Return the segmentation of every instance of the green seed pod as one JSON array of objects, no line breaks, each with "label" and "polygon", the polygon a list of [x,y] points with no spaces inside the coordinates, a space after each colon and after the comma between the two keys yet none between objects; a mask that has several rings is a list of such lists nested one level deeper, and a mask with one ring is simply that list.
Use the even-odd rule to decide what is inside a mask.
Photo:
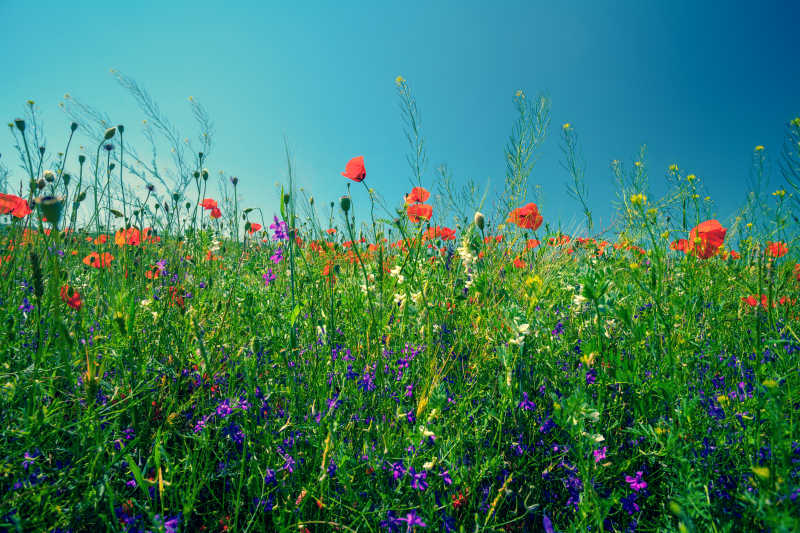
[{"label": "green seed pod", "polygon": [[348,212],[351,206],[351,200],[349,196],[342,196],[340,200],[340,206],[342,210],[346,213]]},{"label": "green seed pod", "polygon": [[77,130],[78,126],[79,125],[75,122],[72,122],[70,126],[71,131],[73,132]]},{"label": "green seed pod", "polygon": [[108,140],[114,137],[114,136],[116,132],[116,128],[114,127],[110,127],[112,128],[107,129],[104,135],[104,140]]},{"label": "green seed pod", "polygon": [[485,223],[485,218],[483,214],[479,212],[476,212],[474,216],[474,222],[477,227],[482,231],[484,229]]},{"label": "green seed pod", "polygon": [[78,156],[78,158],[79,164],[82,165],[85,163],[86,159],[85,155],[82,154]]},{"label": "green seed pod", "polygon": [[20,132],[24,132],[25,130],[25,122],[22,118],[18,118],[14,120],[14,123]]}]

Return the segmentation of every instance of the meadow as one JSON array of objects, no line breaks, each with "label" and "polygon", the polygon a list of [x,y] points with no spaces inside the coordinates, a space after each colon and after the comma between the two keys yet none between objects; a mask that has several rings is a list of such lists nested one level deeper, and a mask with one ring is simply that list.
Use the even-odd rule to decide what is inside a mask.
[{"label": "meadow", "polygon": [[[457,189],[445,172],[429,173],[416,102],[406,79],[395,82],[408,138],[411,185],[405,200],[385,201],[368,173],[369,155],[348,154],[342,161],[339,201],[321,204],[294,180],[290,155],[275,214],[243,202],[238,178],[215,173],[207,144],[190,151],[175,135],[173,176],[165,176],[125,142],[127,132],[80,103],[69,106],[63,153],[39,147],[43,133],[32,101],[9,126],[13,149],[4,153],[0,202],[0,531],[33,531],[797,531],[800,526],[800,320],[800,265],[796,247],[800,168],[800,118],[787,118],[780,190],[753,190],[735,218],[713,219],[700,178],[676,165],[651,171],[665,177],[668,193],[654,197],[645,156],[628,165],[612,162],[618,193],[614,227],[595,228],[575,130],[569,123],[551,128],[547,98],[515,94],[519,116],[506,147],[508,170],[502,191],[495,199],[474,184]],[[536,149],[551,131],[560,136],[576,212],[585,220],[568,233],[531,197]],[[150,124],[170,142],[170,126],[145,97],[143,107]],[[753,150],[754,175],[764,168],[768,153],[760,145]],[[202,107],[194,107],[200,126],[209,123]],[[88,139],[79,151],[76,134]]]}]

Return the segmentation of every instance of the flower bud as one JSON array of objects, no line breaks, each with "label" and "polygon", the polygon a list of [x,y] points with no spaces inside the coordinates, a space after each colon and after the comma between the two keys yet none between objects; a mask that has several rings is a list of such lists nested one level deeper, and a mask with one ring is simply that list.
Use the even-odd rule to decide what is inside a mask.
[{"label": "flower bud", "polygon": [[78,126],[77,122],[72,122],[70,126],[71,131],[73,132],[77,130]]},{"label": "flower bud", "polygon": [[207,169],[205,168],[203,168],[201,174],[204,181],[208,179],[209,173]]},{"label": "flower bud", "polygon": [[152,193],[155,189],[154,185],[149,183],[146,185],[146,189],[150,192]]},{"label": "flower bud", "polygon": [[476,212],[474,216],[474,222],[477,227],[478,227],[482,232],[485,226],[485,218],[483,214],[479,212]]},{"label": "flower bud", "polygon": [[62,177],[65,187],[68,187],[71,180],[71,175],[68,173],[64,173]]},{"label": "flower bud", "polygon": [[229,179],[235,188],[237,186],[239,181],[238,177],[234,176]]},{"label": "flower bud", "polygon": [[77,197],[77,202],[79,203],[85,200],[87,194],[85,190],[79,193]]},{"label": "flower bud", "polygon": [[46,182],[51,183],[55,180],[55,174],[50,170],[46,170],[43,175],[43,176],[46,181]]},{"label": "flower bud", "polygon": [[116,131],[116,127],[110,127],[112,128],[107,129],[104,135],[104,140],[108,140],[115,136]]},{"label": "flower bud", "polygon": [[64,200],[64,196],[53,197],[55,196],[45,196],[41,197],[37,197],[34,201],[42,215],[48,219],[46,220],[54,226],[57,226],[60,219]]},{"label": "flower bud", "polygon": [[85,155],[82,154],[78,156],[78,160],[80,165],[82,165],[84,164],[86,159]]},{"label": "flower bud", "polygon": [[342,210],[346,213],[348,212],[351,206],[351,200],[349,196],[342,196],[340,200],[340,206]]},{"label": "flower bud", "polygon": [[43,146],[40,146],[39,149],[39,154],[43,156],[46,150],[47,149]]},{"label": "flower bud", "polygon": [[20,132],[24,132],[25,130],[25,122],[22,118],[18,118],[14,120],[14,123]]},{"label": "flower bud", "polygon": [[284,204],[288,205],[291,197],[289,193],[284,193],[283,198],[283,200]]},{"label": "flower bud", "polygon": [[172,196],[174,202],[176,203],[178,202],[180,198],[180,194],[176,192],[175,191]]},{"label": "flower bud", "polygon": [[196,171],[193,172],[193,176],[196,180],[199,179],[200,175],[200,172],[196,170]]},{"label": "flower bud", "polygon": [[124,133],[124,125],[119,125],[118,124],[117,129],[121,135],[122,134]]},{"label": "flower bud", "polygon": [[44,178],[40,178],[37,182],[37,188],[41,190],[45,188],[46,184],[46,182]]},{"label": "flower bud", "polygon": [[309,199],[309,202],[312,207],[314,204],[314,198],[312,195]]}]

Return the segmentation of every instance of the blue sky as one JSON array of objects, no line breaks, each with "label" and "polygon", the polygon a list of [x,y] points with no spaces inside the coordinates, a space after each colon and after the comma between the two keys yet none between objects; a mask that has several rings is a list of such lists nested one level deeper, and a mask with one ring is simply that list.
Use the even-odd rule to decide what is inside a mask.
[{"label": "blue sky", "polygon": [[[560,165],[560,126],[569,121],[580,135],[591,205],[602,226],[610,220],[614,195],[610,161],[617,158],[630,165],[642,144],[647,144],[652,189],[660,192],[666,167],[672,163],[698,175],[715,201],[718,218],[726,220],[743,201],[753,148],[764,144],[770,157],[778,154],[785,122],[800,114],[800,64],[796,60],[796,24],[800,10],[795,2],[725,3],[615,1],[611,2],[408,2],[387,7],[376,2],[234,2],[35,2],[0,0],[0,66],[0,114],[8,121],[21,114],[27,98],[37,101],[46,123],[50,151],[63,150],[69,120],[57,106],[66,92],[109,114],[113,122],[125,124],[133,139],[143,118],[134,101],[108,72],[113,67],[138,80],[158,101],[162,109],[186,135],[194,133],[187,97],[193,96],[206,106],[216,126],[216,147],[208,169],[239,176],[243,204],[277,210],[275,182],[287,177],[282,137],[287,136],[295,158],[298,180],[321,204],[344,194],[346,180],[340,174],[350,156],[365,155],[368,183],[396,206],[410,187],[405,142],[394,80],[398,74],[407,79],[417,99],[430,161],[424,185],[435,190],[435,167],[446,162],[458,183],[468,178],[492,185],[492,197],[501,186],[505,170],[503,149],[516,117],[512,97],[519,88],[531,97],[542,91],[552,99],[552,125],[530,182],[542,185],[542,212],[548,221],[568,226],[580,220],[580,210],[564,192],[568,176]],[[10,134],[0,136],[4,164],[14,166]],[[782,184],[776,173],[772,186]]]}]

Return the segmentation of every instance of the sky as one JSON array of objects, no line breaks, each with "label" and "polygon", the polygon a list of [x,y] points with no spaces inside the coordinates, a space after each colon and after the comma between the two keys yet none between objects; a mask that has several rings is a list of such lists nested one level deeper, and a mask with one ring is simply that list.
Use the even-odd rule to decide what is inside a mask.
[{"label": "sky", "polygon": [[[490,204],[502,188],[505,171],[504,149],[515,120],[514,93],[522,89],[530,99],[543,92],[552,100],[551,125],[529,182],[541,186],[540,210],[548,223],[570,227],[581,219],[580,207],[565,193],[569,176],[561,165],[561,124],[569,122],[579,136],[591,209],[598,227],[611,223],[615,193],[610,162],[616,158],[629,167],[645,144],[653,195],[664,191],[664,176],[670,163],[697,175],[714,201],[714,213],[722,222],[731,218],[745,197],[754,146],[765,145],[768,159],[778,156],[786,122],[800,114],[800,62],[796,62],[796,30],[800,6],[797,2],[593,1],[407,2],[232,2],[81,2],[0,0],[0,116],[8,121],[22,114],[27,99],[35,100],[45,123],[49,151],[63,151],[70,120],[58,106],[66,93],[108,114],[113,123],[125,124],[132,143],[140,134],[143,112],[108,71],[114,68],[135,79],[186,137],[196,135],[188,99],[190,95],[207,108],[215,126],[215,148],[206,164],[212,174],[238,175],[241,205],[277,212],[276,182],[287,182],[284,138],[291,148],[297,182],[322,205],[345,194],[347,180],[340,175],[351,156],[364,155],[368,182],[391,207],[400,207],[411,178],[395,80],[399,74],[406,79],[416,99],[429,160],[422,184],[435,192],[438,166],[446,163],[457,186],[470,179],[489,189]],[[21,179],[9,132],[0,133],[0,161],[13,170],[11,183]],[[365,192],[353,192],[355,208],[365,209]],[[773,171],[772,187],[782,187],[782,178]]]}]

